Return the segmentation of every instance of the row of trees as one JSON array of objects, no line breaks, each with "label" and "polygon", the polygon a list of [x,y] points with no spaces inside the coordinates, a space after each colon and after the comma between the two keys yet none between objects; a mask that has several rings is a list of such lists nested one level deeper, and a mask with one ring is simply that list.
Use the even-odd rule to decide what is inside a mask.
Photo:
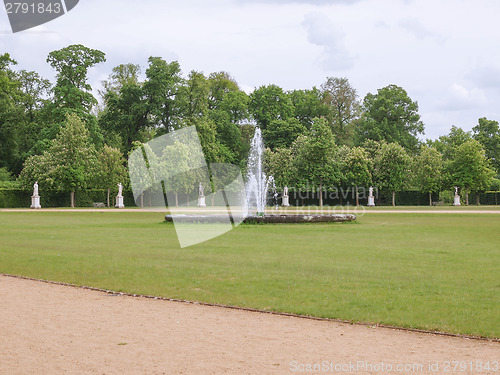
[{"label": "row of trees", "polygon": [[437,142],[430,142],[446,151],[444,154],[432,145],[421,145],[417,153],[411,154],[400,144],[393,142],[367,140],[360,146],[338,145],[326,119],[315,118],[309,132],[297,137],[290,147],[277,148],[273,151],[268,149],[266,157],[267,167],[279,186],[293,186],[301,190],[317,190],[321,207],[323,203],[323,192],[328,189],[342,187],[347,189],[354,188],[356,192],[356,200],[358,205],[358,187],[376,186],[383,194],[392,195],[392,204],[395,205],[395,193],[404,189],[412,190],[416,189],[429,194],[429,204],[432,204],[432,194],[457,186],[465,193],[466,204],[469,204],[469,192],[478,193],[491,187],[495,172],[482,144],[466,132],[460,143],[453,136],[443,137]]},{"label": "row of trees", "polygon": [[[374,185],[391,192],[407,186],[429,192],[458,185],[468,192],[488,188],[492,170],[498,176],[500,165],[500,132],[497,122],[481,118],[471,134],[453,126],[449,135],[427,142],[424,148],[419,138],[424,130],[416,102],[411,100],[404,89],[395,85],[390,85],[368,95],[361,101],[347,79],[332,77],[318,88],[287,91],[273,84],[260,87],[247,95],[227,72],[218,72],[207,75],[193,70],[185,77],[178,62],[168,62],[159,57],[150,57],[143,75],[138,64],[123,64],[115,67],[99,91],[100,101],[92,95],[92,88],[88,83],[88,70],[105,60],[105,53],[80,45],[72,45],[49,53],[47,61],[56,71],[56,82],[52,84],[37,73],[14,69],[16,62],[8,54],[0,55],[0,176],[20,176],[20,181],[27,186],[38,178],[54,188],[75,191],[84,187],[113,187],[123,176],[126,161],[134,148],[160,135],[191,125],[196,126],[207,162],[232,163],[244,169],[250,141],[256,124],[261,128],[268,150],[268,166],[283,184],[302,186],[307,182],[316,184],[321,189],[337,184]],[[482,177],[478,180],[479,172],[462,172],[462,177],[455,176],[459,159],[469,160],[483,151],[480,161],[486,160]],[[413,163],[421,158],[429,170],[415,168]],[[400,153],[405,161],[401,170],[397,167]],[[441,171],[439,182],[432,179],[435,171]],[[383,177],[383,173],[394,173],[401,177]],[[406,185],[386,181],[392,179],[405,181]],[[421,184],[436,185],[431,190]],[[393,156],[381,157],[390,150]],[[366,167],[360,160],[370,160]],[[431,163],[436,158],[441,162]]]}]

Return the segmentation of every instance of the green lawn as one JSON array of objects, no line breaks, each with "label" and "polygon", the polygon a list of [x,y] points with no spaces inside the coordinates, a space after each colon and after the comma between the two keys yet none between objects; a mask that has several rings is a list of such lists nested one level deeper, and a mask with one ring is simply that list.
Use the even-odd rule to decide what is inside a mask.
[{"label": "green lawn", "polygon": [[179,248],[173,225],[164,223],[161,213],[130,212],[117,213],[79,212],[0,212],[0,272],[122,291],[334,318],[500,338],[500,215],[458,214],[385,214],[369,213],[350,224],[258,225],[243,225],[224,235],[204,243],[183,249]]}]

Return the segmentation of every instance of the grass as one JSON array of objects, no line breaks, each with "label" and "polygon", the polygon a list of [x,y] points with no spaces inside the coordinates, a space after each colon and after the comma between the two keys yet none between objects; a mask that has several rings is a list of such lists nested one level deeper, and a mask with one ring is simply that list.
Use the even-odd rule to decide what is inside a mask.
[{"label": "grass", "polygon": [[223,236],[180,250],[173,225],[163,222],[161,213],[130,212],[116,213],[81,212],[0,212],[0,272],[128,292],[334,318],[489,337],[500,339],[500,215],[403,213],[393,214],[369,213],[350,224],[258,225],[242,225]]}]

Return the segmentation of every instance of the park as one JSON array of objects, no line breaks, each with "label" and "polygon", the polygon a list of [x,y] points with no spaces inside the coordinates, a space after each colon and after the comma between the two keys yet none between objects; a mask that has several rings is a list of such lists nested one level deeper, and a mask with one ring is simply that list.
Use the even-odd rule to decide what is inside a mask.
[{"label": "park", "polygon": [[[87,82],[87,69],[105,61],[105,53],[76,44],[51,52],[46,60],[56,71],[57,81],[53,87],[33,72],[12,70],[16,63],[8,54],[1,55],[0,83],[9,94],[0,98],[10,114],[0,122],[0,287],[0,293],[12,303],[6,331],[19,324],[15,310],[26,308],[25,313],[37,322],[44,317],[31,315],[27,304],[36,302],[51,314],[51,306],[64,305],[68,316],[86,311],[98,299],[104,314],[118,314],[122,303],[138,314],[127,318],[130,323],[149,319],[135,303],[153,311],[156,317],[176,311],[176,324],[200,307],[210,319],[208,325],[226,317],[235,331],[255,332],[272,321],[254,321],[251,329],[238,326],[248,320],[297,318],[275,322],[300,332],[287,342],[294,348],[290,356],[300,353],[297,343],[307,336],[307,330],[345,332],[358,343],[369,337],[371,347],[399,340],[409,347],[421,339],[427,349],[445,348],[444,360],[456,350],[497,372],[500,334],[500,205],[500,130],[498,122],[482,116],[471,132],[453,126],[448,135],[422,142],[424,127],[416,104],[402,87],[391,84],[360,100],[347,79],[331,77],[319,88],[285,91],[273,83],[246,94],[227,72],[209,74],[193,71],[183,78],[178,61],[168,62],[158,57],[149,58],[145,81],[139,82],[139,67],[130,63],[117,66],[103,84],[102,107],[97,115],[91,109],[97,105]],[[277,364],[265,364],[263,372],[283,371],[287,359],[275,352]],[[67,293],[68,302],[88,297],[78,312],[57,298]],[[107,337],[115,346],[133,347],[126,339]],[[186,328],[205,332],[207,325],[196,325],[194,316]],[[270,337],[253,342],[255,355]],[[75,324],[61,321],[61,332]],[[92,312],[80,318],[91,325]],[[233,344],[243,345],[236,332]],[[66,69],[77,61],[81,69]],[[39,90],[26,91],[26,82]],[[155,351],[137,345],[134,350]],[[81,335],[81,330],[60,335]],[[151,333],[148,340],[162,340]],[[31,297],[22,300],[23,289]],[[186,354],[169,349],[181,358]],[[206,360],[217,357],[205,352]],[[318,354],[322,345],[313,344]]]}]

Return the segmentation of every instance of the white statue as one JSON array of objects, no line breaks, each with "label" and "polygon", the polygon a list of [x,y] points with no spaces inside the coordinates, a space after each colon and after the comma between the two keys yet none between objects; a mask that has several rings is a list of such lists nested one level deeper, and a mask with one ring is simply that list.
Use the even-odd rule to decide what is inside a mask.
[{"label": "white statue", "polygon": [[200,181],[199,186],[199,197],[204,197],[204,187]]},{"label": "white statue", "polygon": [[122,193],[123,187],[121,183],[119,183],[118,186],[119,189],[118,196],[122,196]]},{"label": "white statue", "polygon": [[373,197],[373,187],[369,187],[369,196],[372,197]]},{"label": "white statue", "polygon": [[39,186],[37,181],[36,181],[33,186],[34,190],[33,192],[33,196],[38,196],[39,194]]},{"label": "white statue", "polygon": [[283,194],[284,196],[288,196],[288,188],[286,185],[284,188],[284,193]]},{"label": "white statue", "polygon": [[458,188],[459,187],[455,186],[455,195],[458,195]]}]

